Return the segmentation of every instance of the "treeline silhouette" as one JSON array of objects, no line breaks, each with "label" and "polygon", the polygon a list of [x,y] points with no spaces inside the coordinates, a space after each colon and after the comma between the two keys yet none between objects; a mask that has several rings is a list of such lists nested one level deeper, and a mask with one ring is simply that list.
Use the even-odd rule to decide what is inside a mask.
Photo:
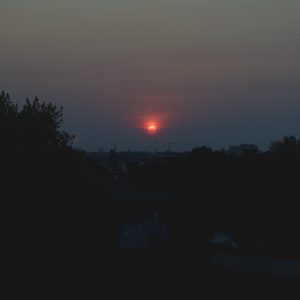
[{"label": "treeline silhouette", "polygon": [[226,155],[224,151],[214,151],[210,148],[205,146],[194,148],[186,158],[176,156],[162,164],[158,162],[151,162],[133,170],[131,175],[136,184],[136,188],[148,190],[154,189],[175,191],[179,194],[178,203],[178,218],[183,219],[185,224],[192,223],[199,228],[203,226],[215,231],[222,231],[227,227],[234,236],[234,240],[244,253],[252,253],[268,255],[279,257],[296,257],[296,224],[299,219],[300,146],[300,139],[290,135],[290,137],[284,137],[283,141],[271,141],[268,152],[246,151],[240,155],[234,154]]},{"label": "treeline silhouette", "polygon": [[109,232],[104,229],[108,226],[109,222],[101,177],[101,169],[91,160],[71,147],[74,137],[60,130],[63,107],[58,108],[54,105],[42,103],[36,98],[32,102],[27,99],[23,108],[19,110],[18,105],[11,102],[9,95],[2,92],[0,99],[0,135],[1,195],[2,211],[5,215],[4,222],[5,234],[4,243],[9,264],[9,271],[26,279],[32,276],[36,279],[41,275],[70,277],[83,276],[90,276],[92,268],[99,268],[104,260],[100,253],[104,255],[109,243]]},{"label": "treeline silhouette", "polygon": [[[103,169],[97,161],[88,158],[81,152],[75,150],[71,147],[74,137],[60,130],[63,108],[50,104],[41,103],[36,97],[32,102],[27,99],[23,108],[19,110],[18,105],[11,102],[9,95],[2,92],[0,99],[0,151],[2,207],[4,214],[4,240],[6,255],[10,264],[9,272],[28,278],[32,275],[34,279],[40,274],[55,274],[63,280],[78,278],[90,280],[95,279],[95,274],[104,273],[110,268],[109,257],[115,252],[119,232],[115,225],[117,216],[113,204],[106,195],[103,185]],[[296,257],[295,244],[295,219],[299,216],[300,140],[291,136],[270,144],[270,149],[267,153],[245,152],[241,155],[227,155],[221,151],[215,151],[205,146],[195,148],[186,158],[178,156],[162,161],[150,161],[141,166],[134,165],[128,175],[122,174],[123,178],[132,180],[134,189],[149,191],[172,191],[177,195],[172,202],[168,203],[170,240],[167,246],[163,248],[152,237],[149,248],[153,258],[150,262],[166,260],[174,269],[174,263],[189,258],[195,266],[208,267],[211,253],[208,243],[209,234],[229,227],[233,231],[234,239],[242,251],[249,253],[260,251],[267,255]],[[112,154],[114,160],[119,160],[118,155]]]}]

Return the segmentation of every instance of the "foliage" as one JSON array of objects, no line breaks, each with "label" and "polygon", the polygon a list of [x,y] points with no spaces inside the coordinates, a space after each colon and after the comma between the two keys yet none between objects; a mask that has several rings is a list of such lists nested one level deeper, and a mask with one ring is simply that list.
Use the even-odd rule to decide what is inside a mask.
[{"label": "foliage", "polygon": [[[59,188],[62,193],[62,189],[69,193],[71,186],[76,186],[76,189],[84,188],[99,184],[97,168],[93,167],[91,160],[86,159],[83,154],[78,151],[74,150],[71,146],[75,136],[71,136],[64,131],[59,131],[63,121],[62,116],[63,107],[57,108],[56,105],[41,103],[37,97],[32,103],[27,98],[22,110],[18,112],[18,106],[13,104],[10,100],[9,95],[2,91],[0,102],[1,115],[0,128],[0,132],[2,137],[0,149],[1,153],[1,165],[7,176],[9,182],[12,178],[20,184],[23,182],[23,188],[32,190],[32,183],[35,182],[35,189],[44,188],[48,187],[48,194]],[[49,191],[49,185],[51,185],[51,189]]]},{"label": "foliage", "polygon": [[[73,149],[72,144],[74,137],[61,130],[63,107],[58,108],[54,105],[41,103],[38,98],[31,102],[28,98],[22,109],[18,111],[18,105],[11,102],[9,95],[2,92],[0,99],[0,132],[1,136],[0,151],[0,161],[2,173],[5,175],[1,182],[2,193],[5,197],[2,204],[6,205],[8,234],[14,241],[10,246],[17,252],[16,256],[23,262],[28,261],[33,267],[40,264],[39,259],[43,262],[57,267],[57,264],[69,266],[76,257],[78,269],[88,264],[87,257],[95,258],[93,251],[99,250],[99,230],[106,218],[103,187],[100,177],[100,170],[91,159],[87,159],[82,153]],[[39,249],[37,254],[34,249]],[[104,240],[106,234],[102,234]],[[98,217],[102,214],[102,218]]]},{"label": "foliage", "polygon": [[276,140],[271,142],[269,149],[272,153],[274,158],[278,160],[283,160],[288,161],[299,160],[300,158],[300,138],[297,140],[295,136],[288,136],[290,137],[285,136],[282,141]]}]

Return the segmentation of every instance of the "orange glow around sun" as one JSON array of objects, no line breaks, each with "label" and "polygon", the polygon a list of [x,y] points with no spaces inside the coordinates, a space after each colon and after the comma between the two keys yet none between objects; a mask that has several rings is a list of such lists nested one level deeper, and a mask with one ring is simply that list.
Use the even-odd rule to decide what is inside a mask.
[{"label": "orange glow around sun", "polygon": [[156,126],[155,125],[152,125],[148,126],[148,131],[151,135],[152,134],[156,132]]},{"label": "orange glow around sun", "polygon": [[164,131],[165,129],[170,127],[171,119],[169,115],[149,115],[141,114],[140,116],[130,117],[132,118],[128,121],[132,123],[132,127],[139,129],[142,134],[143,131],[143,133],[151,136],[152,135],[161,135]]}]

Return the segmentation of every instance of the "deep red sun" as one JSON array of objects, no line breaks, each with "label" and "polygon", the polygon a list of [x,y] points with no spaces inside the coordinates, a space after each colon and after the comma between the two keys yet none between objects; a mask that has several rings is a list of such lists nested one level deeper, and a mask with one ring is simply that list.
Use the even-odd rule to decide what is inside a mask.
[{"label": "deep red sun", "polygon": [[151,124],[148,128],[149,133],[153,134],[154,133],[156,132],[156,126],[152,125]]}]

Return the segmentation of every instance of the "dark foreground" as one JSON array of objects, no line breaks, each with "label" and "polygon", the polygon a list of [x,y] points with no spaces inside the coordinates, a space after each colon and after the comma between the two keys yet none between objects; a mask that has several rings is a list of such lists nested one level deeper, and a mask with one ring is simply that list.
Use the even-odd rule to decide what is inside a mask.
[{"label": "dark foreground", "polygon": [[[299,278],[297,274],[291,275],[282,275],[270,274],[259,272],[248,272],[241,270],[232,270],[227,265],[217,266],[213,263],[216,259],[213,254],[211,265],[200,264],[188,258],[184,261],[168,260],[163,259],[157,255],[153,255],[149,253],[143,253],[141,254],[127,255],[115,257],[102,269],[90,273],[82,274],[59,272],[54,281],[60,284],[78,283],[81,285],[88,284],[90,288],[100,291],[108,290],[112,295],[120,293],[127,297],[129,295],[138,295],[142,298],[148,295],[153,295],[162,298],[172,296],[190,298],[205,296],[229,296],[243,298],[248,295],[257,296],[268,296],[280,293],[282,295],[297,295],[299,292]],[[237,258],[242,261],[242,256]]]},{"label": "dark foreground", "polygon": [[[101,297],[108,293],[112,296],[125,297],[137,296],[141,299],[151,296],[158,298],[175,297],[183,297],[187,299],[198,297],[207,297],[214,296],[246,298],[247,296],[264,297],[274,295],[299,297],[299,278],[296,267],[294,274],[286,275],[270,274],[263,272],[245,272],[249,269],[243,270],[243,256],[230,256],[229,260],[227,254],[213,253],[209,263],[198,261],[193,257],[189,257],[179,260],[175,257],[169,258],[166,254],[145,252],[137,254],[118,256],[108,259],[97,265],[90,264],[85,267],[79,267],[75,260],[71,267],[63,264],[45,268],[42,260],[39,267],[27,265],[25,270],[16,269],[13,278],[16,288],[20,283],[25,283],[28,288],[39,288],[46,292],[62,287],[65,289],[72,285],[72,293],[78,289],[84,290],[85,300],[89,293]],[[236,265],[239,260],[239,269],[231,269],[230,261],[235,261]],[[223,263],[216,265],[221,259]]]}]

